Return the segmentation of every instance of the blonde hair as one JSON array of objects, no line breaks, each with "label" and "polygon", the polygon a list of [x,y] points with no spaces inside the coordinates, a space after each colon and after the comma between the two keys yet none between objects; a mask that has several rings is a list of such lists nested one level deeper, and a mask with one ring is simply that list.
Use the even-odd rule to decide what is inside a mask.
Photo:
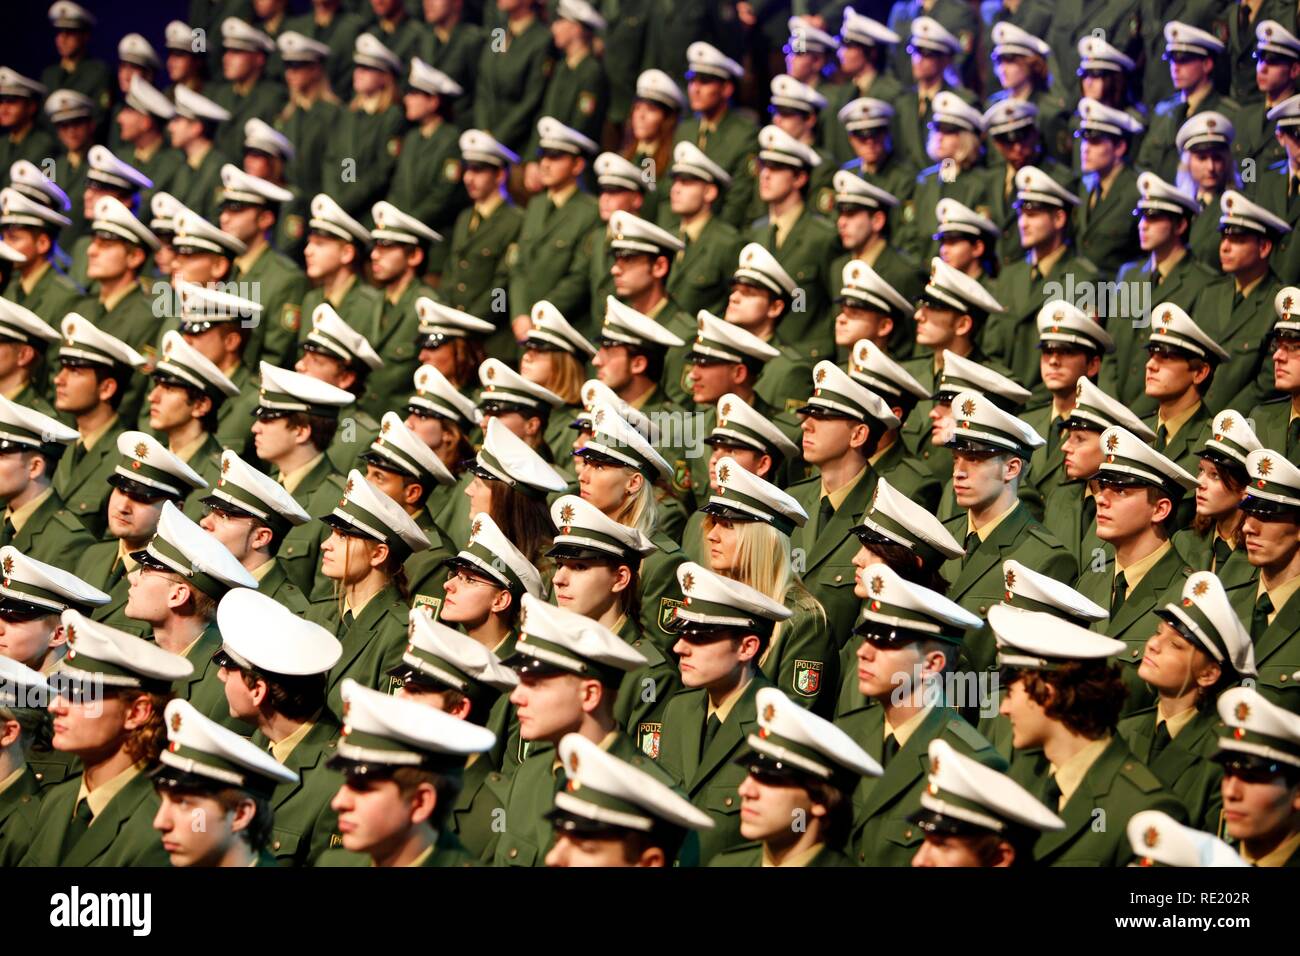
[{"label": "blonde hair", "polygon": [[575,406],[581,405],[581,387],[586,378],[583,368],[575,355],[566,351],[550,352],[553,357],[552,366],[554,370],[550,380],[541,384],[560,397],[566,405]]},{"label": "blonde hair", "polygon": [[[763,521],[735,521],[733,525],[736,538],[736,554],[732,570],[719,573],[752,587],[777,602],[784,602],[787,591],[796,580],[792,569],[790,536]],[[706,537],[716,523],[713,516],[705,515],[702,531]]]},{"label": "blonde hair", "polygon": [[[983,143],[977,134],[968,130],[960,130],[958,134],[958,146],[952,159],[963,172],[968,170],[976,163],[983,151]],[[939,161],[932,151],[931,143],[938,135],[937,131],[932,131],[927,138],[926,147],[926,153],[932,160]]]},{"label": "blonde hair", "polygon": [[[640,489],[628,498],[611,517],[624,526],[636,528],[648,537],[653,533],[657,518],[657,505],[655,500],[653,482],[642,474],[643,480]],[[630,466],[619,469],[628,475],[640,472]]]}]

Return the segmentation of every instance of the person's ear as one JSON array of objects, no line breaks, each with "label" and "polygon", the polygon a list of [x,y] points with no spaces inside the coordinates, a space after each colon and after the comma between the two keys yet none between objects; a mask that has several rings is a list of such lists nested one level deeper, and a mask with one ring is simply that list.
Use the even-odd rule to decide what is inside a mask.
[{"label": "person's ear", "polygon": [[340,374],[338,387],[346,391],[350,391],[357,382],[357,372],[353,369],[346,366]]},{"label": "person's ear", "polygon": [[16,719],[7,719],[0,722],[0,751],[12,745],[20,739],[22,732],[21,726]]},{"label": "person's ear", "polygon": [[127,705],[124,717],[124,729],[129,731],[134,730],[147,724],[154,714],[153,701],[148,693],[141,693],[132,699]]},{"label": "person's ear", "polygon": [[629,477],[625,486],[629,495],[634,495],[639,493],[646,479],[643,473],[639,471],[634,471]]},{"label": "person's ear", "polygon": [[1085,371],[1085,377],[1089,379],[1095,379],[1098,375],[1100,370],[1102,359],[1100,355],[1093,354],[1089,359]]},{"label": "person's ear", "polygon": [[1259,240],[1258,245],[1260,257],[1265,259],[1269,258],[1274,248],[1274,244],[1272,239],[1266,237]]},{"label": "person's ear", "polygon": [[66,628],[60,623],[55,629],[48,646],[53,647],[61,646],[65,644],[67,639]]},{"label": "person's ear", "polygon": [[340,262],[346,266],[352,266],[356,261],[358,253],[357,247],[353,243],[344,242],[340,254]]},{"label": "person's ear", "polygon": [[[258,678],[252,687],[248,689],[250,697],[255,706],[260,707],[269,695],[269,686],[266,680]],[[239,680],[243,679],[242,674],[238,674]]]},{"label": "person's ear", "polygon": [[621,564],[616,567],[615,576],[610,588],[611,592],[617,594],[623,592],[630,586],[632,579],[632,572],[629,565]]},{"label": "person's ear", "polygon": [[973,318],[968,313],[963,313],[958,315],[954,323],[954,332],[956,336],[967,336],[972,333],[974,324]]},{"label": "person's ear", "polygon": [[258,229],[260,233],[266,233],[274,227],[275,223],[275,214],[268,209],[263,208],[257,213],[256,222]]},{"label": "person's ear", "polygon": [[409,820],[414,825],[423,824],[431,818],[437,806],[437,795],[435,787],[426,780],[418,784],[410,798],[408,806]]},{"label": "person's ear", "polygon": [[253,798],[241,799],[234,809],[231,824],[232,832],[238,832],[244,830],[251,825],[256,815],[257,806]]},{"label": "person's ear", "polygon": [[1015,850],[1012,844],[1004,840],[998,842],[995,858],[992,866],[996,868],[1006,868],[1014,865],[1015,859]]},{"label": "person's ear", "polygon": [[648,360],[646,356],[639,354],[633,354],[629,360],[629,371],[634,375],[644,375],[648,367]]},{"label": "person's ear", "polygon": [[1198,686],[1208,688],[1213,686],[1218,682],[1222,675],[1222,670],[1219,663],[1211,660],[1207,664],[1197,677],[1196,682]]},{"label": "person's ear", "polygon": [[214,264],[212,270],[212,277],[214,281],[223,280],[229,276],[232,264],[231,260],[223,256],[213,256]]},{"label": "person's ear", "polygon": [[895,326],[894,319],[890,316],[883,316],[878,323],[878,335],[883,339],[887,339],[891,336]]},{"label": "person's ear", "polygon": [[1007,457],[1004,467],[1004,481],[1009,481],[1021,475],[1025,463],[1023,459],[1017,455]]},{"label": "person's ear", "polygon": [[756,659],[759,652],[760,642],[758,637],[753,634],[748,634],[740,639],[738,649],[738,658],[740,662],[745,663]]},{"label": "person's ear", "polygon": [[143,249],[138,246],[130,245],[127,257],[127,265],[128,269],[134,272],[139,272],[143,267],[147,258]]},{"label": "person's ear", "polygon": [[468,697],[462,696],[460,701],[452,708],[448,712],[450,715],[462,720],[468,720],[471,714],[473,707],[472,701]]},{"label": "person's ear", "polygon": [[669,273],[671,264],[671,260],[666,256],[656,256],[652,263],[652,276],[656,279],[661,281],[667,277]]},{"label": "person's ear", "polygon": [[200,419],[207,415],[212,409],[212,400],[210,396],[206,395],[202,395],[194,404],[190,411],[193,418]]},{"label": "person's ear", "polygon": [[505,588],[499,589],[490,606],[490,612],[498,614],[505,614],[514,601],[513,596],[509,589]]},{"label": "person's ear", "polygon": [[637,861],[637,866],[644,867],[664,867],[667,865],[665,853],[662,848],[655,846],[649,846],[642,851]]},{"label": "person's ear", "polygon": [[371,567],[378,568],[386,563],[390,555],[390,549],[388,543],[377,542],[372,550],[369,561]]},{"label": "person's ear", "polygon": [[851,429],[849,442],[851,447],[856,448],[864,447],[867,443],[870,437],[870,427],[864,423],[857,423]]},{"label": "person's ear", "polygon": [[250,546],[255,550],[261,550],[269,547],[274,536],[272,531],[264,525],[259,525],[254,529],[250,538]]},{"label": "person's ear", "polygon": [[423,486],[417,482],[412,482],[404,485],[403,490],[403,494],[404,504],[411,506],[417,505],[423,493]]},{"label": "person's ear", "polygon": [[928,675],[932,674],[935,675],[942,674],[947,664],[947,653],[937,649],[928,651],[923,658],[923,672]]}]

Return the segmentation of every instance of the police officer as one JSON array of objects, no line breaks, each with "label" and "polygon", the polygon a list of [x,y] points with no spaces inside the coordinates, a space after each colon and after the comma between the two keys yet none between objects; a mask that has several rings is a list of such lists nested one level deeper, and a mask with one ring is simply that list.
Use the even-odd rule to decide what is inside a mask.
[{"label": "police officer", "polygon": [[225,686],[225,697],[231,716],[256,727],[250,741],[293,776],[280,781],[267,797],[276,818],[266,847],[279,866],[310,866],[327,850],[340,844],[336,815],[329,805],[341,781],[326,765],[342,728],[325,705],[325,677],[344,651],[338,641],[323,628],[300,617],[265,594],[247,589],[235,589],[222,598],[217,611],[223,641],[214,656]]},{"label": "police officer", "polygon": [[701,308],[717,313],[721,310],[727,295],[727,287],[741,244],[740,234],[721,217],[724,195],[732,184],[731,176],[692,142],[682,140],[674,146],[669,203],[671,213],[678,218],[678,226],[684,247],[676,256],[667,286],[668,293],[687,314],[696,314]]},{"label": "police officer", "polygon": [[208,219],[216,218],[221,183],[220,170],[229,161],[226,155],[214,147],[218,126],[231,120],[231,115],[225,108],[186,86],[177,85],[174,95],[176,113],[168,123],[171,146],[184,154],[184,161],[170,186],[171,191],[182,204]]},{"label": "police officer", "polygon": [[1300,292],[1293,286],[1286,286],[1276,293],[1274,303],[1276,318],[1269,344],[1273,354],[1273,387],[1283,397],[1262,403],[1250,411],[1254,431],[1262,445],[1282,451],[1294,461],[1300,455],[1300,426],[1293,427],[1291,423],[1296,416],[1291,410],[1297,393],[1300,389],[1300,382],[1295,373],[1299,367],[1292,350],[1294,341],[1300,333]]},{"label": "police officer", "polygon": [[[281,766],[273,757],[241,736],[208,719],[184,700],[174,699],[164,708],[168,746],[159,753],[159,765],[148,774],[161,802],[152,822],[173,867],[229,867],[274,866],[274,860],[267,851],[274,814],[268,799],[278,785],[298,782],[297,774]],[[198,813],[206,824],[201,827],[192,825]]]},{"label": "police officer", "polygon": [[238,17],[230,16],[220,22],[220,38],[223,49],[221,66],[224,82],[216,84],[211,88],[211,99],[229,112],[230,118],[218,135],[215,146],[227,155],[232,156],[240,154],[240,141],[246,121],[254,117],[268,119],[276,115],[285,103],[285,87],[267,77],[267,62],[277,49],[276,40]]},{"label": "police officer", "polygon": [[95,540],[52,487],[52,478],[59,460],[69,445],[77,440],[79,434],[58,421],[24,406],[0,398],[0,425],[5,431],[0,443],[0,455],[7,473],[0,485],[0,499],[5,502],[3,523],[0,527],[0,544],[11,545],[39,560],[51,563],[81,552]]},{"label": "police officer", "polygon": [[[35,313],[59,317],[76,308],[81,295],[69,279],[52,265],[59,229],[71,225],[71,220],[60,211],[68,208],[67,197],[51,182],[48,194],[38,186],[29,186],[11,176],[11,187],[0,193],[0,223],[6,243],[25,256],[26,260],[16,268],[4,290],[4,297]],[[30,198],[33,191],[53,202]],[[41,176],[41,185],[49,182]]]},{"label": "police officer", "polygon": [[[384,302],[382,293],[361,280],[365,264],[363,258],[370,243],[370,233],[327,194],[319,194],[312,198],[305,259],[307,277],[315,285],[303,297],[301,314],[312,318],[321,302],[328,303],[365,337],[370,338],[380,327]],[[304,322],[296,329],[298,343],[302,345],[312,328],[312,323]]]},{"label": "police officer", "polygon": [[11,868],[25,855],[36,832],[40,806],[40,782],[37,769],[28,763],[27,756],[48,718],[45,707],[52,698],[51,690],[43,675],[11,658],[0,656],[0,713],[0,725],[4,728],[0,746],[0,771],[5,775],[0,780],[0,863]]},{"label": "police officer", "polygon": [[[1243,860],[1257,867],[1295,867],[1298,826],[1295,812],[1296,772],[1300,722],[1293,711],[1283,709],[1250,688],[1230,688],[1219,698],[1218,713],[1230,732],[1221,734],[1216,759],[1224,768],[1223,792],[1228,836],[1237,840]],[[1287,812],[1266,815],[1255,808],[1266,806],[1286,807]]]}]

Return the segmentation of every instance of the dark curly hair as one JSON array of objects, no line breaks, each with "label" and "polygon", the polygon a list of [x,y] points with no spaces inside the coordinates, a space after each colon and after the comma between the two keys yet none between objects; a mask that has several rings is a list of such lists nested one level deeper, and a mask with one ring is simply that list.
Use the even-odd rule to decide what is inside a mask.
[{"label": "dark curly hair", "polygon": [[1046,717],[1060,722],[1073,733],[1095,740],[1114,732],[1118,724],[1120,713],[1128,694],[1118,666],[1104,661],[1070,661],[1053,670],[1025,670],[1018,673],[1030,698],[1043,707]]}]

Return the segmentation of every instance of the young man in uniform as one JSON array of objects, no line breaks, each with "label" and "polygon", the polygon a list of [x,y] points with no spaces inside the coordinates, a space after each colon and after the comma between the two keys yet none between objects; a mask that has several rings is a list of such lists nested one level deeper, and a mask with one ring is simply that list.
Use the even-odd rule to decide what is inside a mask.
[{"label": "young man in uniform", "polygon": [[173,867],[230,867],[275,866],[275,860],[268,852],[274,814],[268,798],[277,787],[298,782],[298,775],[282,766],[262,748],[204,716],[185,700],[169,700],[164,712],[168,746],[159,753],[159,765],[148,774],[161,801],[152,822]]},{"label": "young man in uniform", "polygon": [[669,625],[678,638],[673,650],[678,656],[684,689],[673,697],[664,716],[658,764],[681,786],[694,805],[712,818],[715,827],[701,835],[698,857],[701,864],[744,841],[740,828],[740,787],[746,776],[746,769],[734,762],[757,725],[757,691],[772,685],[757,668],[777,622],[790,618],[790,610],[744,584],[720,576],[690,561],[677,568],[677,580],[687,603],[677,608]]},{"label": "young man in uniform", "polygon": [[[1129,113],[1085,97],[1077,107],[1079,126],[1074,135],[1080,138],[1080,167],[1083,175],[1078,189],[1079,203],[1075,218],[1075,242],[1079,255],[1092,264],[1100,274],[1110,276],[1139,251],[1137,224],[1133,222],[1131,213],[1138,198],[1137,173],[1129,161],[1133,139],[1143,131],[1142,124]],[[1149,136],[1144,142],[1144,151],[1151,141]]]},{"label": "young man in uniform", "polygon": [[1107,545],[1104,564],[1095,560],[1083,569],[1075,586],[1080,593],[1110,610],[1110,617],[1102,632],[1125,643],[1120,668],[1129,697],[1122,704],[1124,715],[1153,704],[1153,691],[1137,674],[1146,642],[1158,624],[1159,601],[1172,587],[1180,587],[1182,577],[1192,572],[1170,540],[1175,524],[1175,510],[1186,493],[1196,488],[1196,479],[1176,463],[1124,429],[1111,426],[1100,437],[1103,458],[1089,485],[1096,481],[1096,534]]},{"label": "young man in uniform", "polygon": [[1145,368],[1145,393],[1158,404],[1155,413],[1145,418],[1145,424],[1157,434],[1154,449],[1189,472],[1198,468],[1196,456],[1202,446],[1205,428],[1213,421],[1214,413],[1206,403],[1206,397],[1214,382],[1218,367],[1229,358],[1229,353],[1220,345],[1215,336],[1202,329],[1182,308],[1163,302],[1153,310],[1146,349],[1148,358]]},{"label": "young man in uniform", "polygon": [[686,47],[687,72],[687,95],[692,115],[678,125],[675,138],[678,142],[691,142],[726,172],[731,181],[717,212],[718,217],[739,231],[750,226],[746,219],[754,195],[756,171],[757,129],[750,120],[730,108],[737,82],[746,75],[741,65],[708,43],[697,41]]},{"label": "young man in uniform", "polygon": [[0,531],[0,545],[11,545],[21,552],[46,563],[67,563],[69,556],[78,554],[94,543],[94,539],[52,487],[51,481],[59,460],[67,448],[79,438],[78,433],[57,421],[30,409],[0,398],[0,426],[4,433],[0,441],[0,499],[5,505]]},{"label": "young man in uniform", "polygon": [[[1014,559],[1062,582],[1073,580],[1079,571],[1072,555],[1035,519],[1019,493],[1034,450],[1044,445],[1044,439],[1025,421],[1000,408],[990,396],[971,390],[959,391],[951,400],[954,431],[947,445],[953,449],[953,493],[960,513],[944,523],[954,539],[964,542],[965,555],[945,563],[941,574],[952,584],[946,595],[965,609],[982,617],[1006,592],[1002,563]],[[968,635],[964,645],[965,657],[976,670],[986,670],[992,666],[996,650],[987,628]]]},{"label": "young man in uniform", "polygon": [[[76,308],[81,296],[75,285],[53,265],[59,229],[70,225],[71,220],[60,212],[67,200],[60,189],[57,200],[53,195],[54,184],[49,182],[49,193],[40,191],[39,186],[28,186],[15,182],[0,194],[0,225],[4,242],[27,258],[14,269],[3,296],[36,314],[56,320]],[[35,191],[44,201],[31,197],[27,191]]]},{"label": "young man in uniform", "polygon": [[276,817],[267,847],[279,866],[310,866],[327,850],[340,844],[336,815],[329,805],[341,782],[339,776],[325,766],[342,728],[325,704],[325,678],[343,652],[339,641],[324,628],[273,602],[266,594],[239,588],[227,594],[218,606],[217,618],[222,644],[215,654],[230,716],[256,728],[250,740],[294,776],[277,785],[267,799]]},{"label": "young man in uniform", "polygon": [[276,556],[289,529],[309,523],[311,517],[280,483],[250,465],[231,450],[221,452],[219,477],[211,483],[207,495],[200,500],[205,512],[199,525],[218,539],[258,582],[258,593],[275,600],[295,614],[304,615],[309,603],[307,596],[291,581]]},{"label": "young man in uniform", "polygon": [[145,359],[126,343],[101,331],[84,318],[70,313],[62,322],[63,342],[58,357],[61,367],[54,379],[56,410],[74,417],[79,438],[60,460],[54,474],[53,487],[74,514],[95,537],[102,537],[106,526],[104,507],[110,491],[106,479],[116,465],[116,440],[128,425],[119,415],[120,406],[134,371],[145,365]]},{"label": "young man in uniform", "polygon": [[127,633],[143,634],[143,625],[125,615],[132,575],[139,569],[135,554],[145,549],[155,533],[163,505],[169,501],[179,506],[197,489],[203,486],[203,478],[150,435],[125,430],[115,437],[111,472],[103,479],[111,489],[106,506],[106,539],[89,545],[76,559],[76,571],[110,594],[110,601],[88,615]]},{"label": "young man in uniform", "polygon": [[[1011,720],[1015,749],[1041,747],[1050,767],[1047,778],[1030,778],[1020,769],[1032,766],[1029,760],[1015,766],[1011,775],[1063,821],[1063,828],[1044,832],[1033,845],[1032,858],[1037,866],[1124,866],[1134,858],[1125,831],[1127,821],[1142,810],[1161,810],[1180,822],[1186,819],[1185,807],[1133,753],[1115,731],[1124,700],[1123,679],[1110,659],[1125,652],[1125,644],[1045,612],[1020,610],[1000,605],[989,610],[989,623],[998,638],[998,663],[1008,688],[999,710]],[[1099,811],[1105,814],[1106,827],[1096,827]]]},{"label": "young man in uniform", "polygon": [[331,804],[337,815],[342,847],[323,856],[318,865],[365,865],[367,856],[373,865],[435,867],[470,865],[473,858],[445,828],[462,783],[465,758],[488,751],[496,739],[491,731],[424,705],[368,689],[347,678],[341,687],[348,724],[327,764],[345,777]]},{"label": "young man in uniform", "polygon": [[877,474],[869,463],[882,437],[901,424],[881,397],[829,361],[821,361],[814,369],[811,395],[797,413],[802,416],[802,460],[819,471],[816,476],[790,486],[788,491],[811,519],[790,538],[802,558],[802,581],[824,607],[831,635],[848,635],[861,603],[854,595],[852,558],[859,546],[851,531],[873,496]]},{"label": "young man in uniform", "polygon": [[157,530],[145,549],[131,556],[140,566],[131,581],[125,613],[129,618],[146,623],[157,646],[182,656],[194,665],[194,673],[174,688],[175,695],[192,703],[204,716],[241,733],[247,733],[250,727],[231,717],[212,656],[222,643],[216,620],[216,605],[233,587],[257,588],[257,581],[218,540],[185,516],[172,502],[165,502],[159,516]]},{"label": "young man in uniform", "polygon": [[[303,297],[301,315],[311,318],[322,303],[328,303],[367,338],[380,328],[384,304],[383,293],[362,281],[364,258],[370,243],[370,233],[329,196],[322,193],[312,199],[307,241],[304,257],[307,277],[314,286]],[[297,328],[297,344],[302,345],[312,328],[311,321],[304,321]]]},{"label": "young man in uniform", "polygon": [[213,220],[217,217],[222,167],[228,163],[228,157],[214,146],[218,126],[231,120],[231,114],[220,105],[186,86],[178,84],[174,89],[175,114],[167,124],[171,146],[183,154],[184,160],[170,186],[170,192],[183,205],[206,219]]},{"label": "young man in uniform", "polygon": [[729,283],[742,242],[740,234],[719,215],[723,197],[732,184],[731,176],[692,142],[680,141],[674,146],[668,201],[669,209],[678,219],[678,228],[685,248],[676,256],[668,279],[667,292],[689,316],[704,308],[716,314],[721,311],[728,296]]}]

